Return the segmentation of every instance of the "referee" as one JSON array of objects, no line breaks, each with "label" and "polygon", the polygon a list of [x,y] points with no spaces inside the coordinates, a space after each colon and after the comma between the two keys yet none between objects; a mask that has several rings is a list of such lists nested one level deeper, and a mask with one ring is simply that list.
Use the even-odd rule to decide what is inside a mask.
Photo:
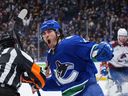
[{"label": "referee", "polygon": [[14,38],[10,35],[8,33],[4,34],[0,37],[0,96],[19,96],[17,91],[20,86],[22,81],[21,80],[21,76],[23,81],[23,79],[25,80],[24,76],[22,76],[26,71],[29,78],[29,82],[30,84],[30,80],[35,86],[35,88],[40,89],[38,88],[43,88],[45,84],[45,75],[41,72],[41,68],[36,64],[34,62],[32,58],[27,54],[23,51],[17,48],[15,48],[16,42],[15,38]]}]

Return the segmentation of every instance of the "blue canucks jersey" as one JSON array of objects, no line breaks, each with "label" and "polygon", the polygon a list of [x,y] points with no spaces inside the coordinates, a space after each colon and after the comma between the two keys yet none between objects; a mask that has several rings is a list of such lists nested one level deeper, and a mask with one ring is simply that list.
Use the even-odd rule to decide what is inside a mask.
[{"label": "blue canucks jersey", "polygon": [[[95,45],[95,43],[94,42],[90,42],[84,39],[79,36],[73,35],[75,36],[71,36],[64,39],[60,42],[59,43],[56,47],[55,51],[53,52],[50,50],[48,53],[48,58],[47,56],[48,63],[50,66],[51,72],[52,74],[51,79],[52,79],[51,83],[47,81],[45,82],[49,84],[46,84],[47,91],[48,90],[48,86],[53,86],[53,89],[57,89],[61,90],[65,92],[66,91],[67,93],[68,89],[75,89],[79,88],[86,83],[89,78],[93,76],[95,77],[95,75],[97,72],[97,70],[92,60],[91,56],[90,56],[93,45]],[[79,93],[81,90],[83,89],[79,89]]]}]

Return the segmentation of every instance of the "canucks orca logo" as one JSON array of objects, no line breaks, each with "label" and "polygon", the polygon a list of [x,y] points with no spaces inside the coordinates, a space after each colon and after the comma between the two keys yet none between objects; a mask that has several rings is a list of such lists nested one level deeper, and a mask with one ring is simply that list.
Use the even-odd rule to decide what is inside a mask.
[{"label": "canucks orca logo", "polygon": [[63,77],[67,71],[67,70],[72,69],[74,68],[73,64],[69,63],[70,62],[65,63],[65,64],[60,62],[60,61],[57,60],[56,62],[57,70],[56,68],[58,77]]},{"label": "canucks orca logo", "polygon": [[[56,67],[57,67],[55,71],[54,69],[55,75],[57,79],[61,84],[65,84],[69,83],[73,81],[77,78],[78,74],[79,73],[75,70],[74,69],[74,64],[70,62],[66,62],[62,63],[61,62],[57,60],[56,63]],[[72,72],[67,76],[69,77],[65,78],[64,77],[68,70],[72,70]]]}]

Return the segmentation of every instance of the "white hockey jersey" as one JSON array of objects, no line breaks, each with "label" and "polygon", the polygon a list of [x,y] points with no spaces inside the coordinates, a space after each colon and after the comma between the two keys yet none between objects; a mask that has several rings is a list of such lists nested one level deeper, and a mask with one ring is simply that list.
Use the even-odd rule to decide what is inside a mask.
[{"label": "white hockey jersey", "polygon": [[111,60],[111,61],[108,62],[111,63],[113,66],[118,67],[128,67],[128,42],[124,43],[126,44],[121,45],[116,41],[112,41],[111,43],[114,49],[114,53],[113,51],[114,56]]}]

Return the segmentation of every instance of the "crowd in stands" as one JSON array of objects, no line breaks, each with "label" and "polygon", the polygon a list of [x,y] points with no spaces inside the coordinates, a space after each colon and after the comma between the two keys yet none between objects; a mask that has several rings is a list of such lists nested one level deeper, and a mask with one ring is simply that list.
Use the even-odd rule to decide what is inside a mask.
[{"label": "crowd in stands", "polygon": [[[20,27],[20,32],[19,32],[23,46],[24,50],[33,56],[33,58],[38,58],[39,54],[39,57],[43,57],[46,47],[44,43],[40,43],[40,46],[38,45],[38,41],[39,35],[38,37],[39,27],[41,22],[49,19],[53,19],[57,20],[61,23],[65,37],[66,36],[74,34],[77,34],[92,41],[98,42],[103,40],[108,41],[115,39],[117,30],[120,28],[118,27],[123,27],[127,29],[128,31],[128,1],[126,0],[0,0],[0,35],[7,31],[11,32],[14,29],[15,19],[19,12],[24,8],[28,10],[28,14],[26,18],[22,21],[24,27]],[[38,47],[40,47],[39,51]]]}]

